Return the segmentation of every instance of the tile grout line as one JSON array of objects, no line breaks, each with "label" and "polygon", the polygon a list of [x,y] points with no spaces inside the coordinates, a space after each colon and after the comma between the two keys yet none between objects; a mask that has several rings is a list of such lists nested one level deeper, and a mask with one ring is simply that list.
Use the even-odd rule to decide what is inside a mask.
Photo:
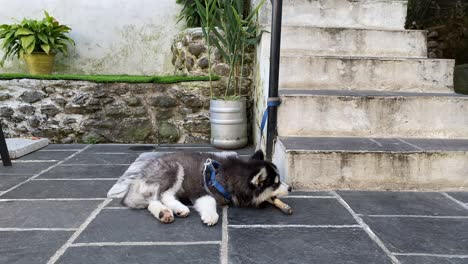
[{"label": "tile grout line", "polygon": [[109,164],[98,164],[92,163],[88,164],[76,163],[78,164],[71,163],[67,163],[69,164],[59,164],[62,166],[94,166],[126,166],[133,165],[130,163],[125,163]]},{"label": "tile grout line", "polygon": [[62,163],[72,158],[85,150],[91,146],[92,145],[89,145],[81,150],[69,156],[63,160],[47,168],[36,174],[24,181],[12,187],[5,191],[1,192],[0,193],[0,197],[9,192],[30,181],[34,179],[44,173],[56,167]]},{"label": "tile grout line", "polygon": [[78,229],[76,228],[0,228],[0,232],[7,231],[45,231],[75,231]]},{"label": "tile grout line", "polygon": [[468,255],[456,255],[442,254],[438,254],[420,253],[391,253],[398,256],[422,256],[435,257],[452,258],[468,258]]},{"label": "tile grout line", "polygon": [[381,218],[424,218],[443,219],[468,219],[468,216],[441,216],[421,215],[371,215],[357,214],[359,217],[364,216],[368,217]]},{"label": "tile grout line", "polygon": [[220,252],[221,264],[228,264],[229,257],[228,252],[228,243],[229,239],[228,226],[228,206],[224,206],[223,209],[222,229],[222,239],[220,248]]},{"label": "tile grout line", "polygon": [[115,181],[119,179],[120,178],[37,178],[35,179],[31,179],[34,181],[94,181],[92,180],[101,181]]},{"label": "tile grout line", "polygon": [[441,192],[442,195],[456,203],[461,206],[465,209],[468,209],[468,205],[464,203],[459,200],[458,200],[445,192]]},{"label": "tile grout line", "polygon": [[397,140],[401,142],[417,149],[424,152],[424,149],[414,144],[408,142],[400,138],[396,138]]},{"label": "tile grout line", "polygon": [[106,198],[39,198],[35,199],[0,199],[0,202],[6,202],[25,201],[102,201],[108,199]]},{"label": "tile grout line", "polygon": [[382,148],[383,146],[384,148],[383,144],[382,144],[376,140],[372,138],[368,138],[369,140],[375,143],[380,147]]},{"label": "tile grout line", "polygon": [[100,212],[104,207],[112,201],[112,199],[108,198],[98,205],[98,206],[80,226],[74,234],[62,245],[49,260],[46,264],[53,264],[57,262],[57,261],[65,252],[84,230],[95,218]]},{"label": "tile grout line", "polygon": [[74,152],[82,150],[80,149],[51,149],[49,150],[37,150],[37,152],[70,152],[74,151]]},{"label": "tile grout line", "polygon": [[280,197],[282,198],[289,199],[287,198],[296,199],[336,199],[336,197],[334,196],[316,196],[298,195],[287,195],[289,196]]},{"label": "tile grout line", "polygon": [[69,248],[78,247],[92,247],[113,246],[158,246],[171,245],[175,246],[182,245],[220,245],[222,241],[195,241],[193,242],[100,242],[84,243],[80,243],[70,244]]},{"label": "tile grout line", "polygon": [[393,264],[401,264],[399,260],[390,252],[383,242],[370,228],[354,211],[348,204],[335,190],[331,192],[335,195],[342,206],[344,206],[368,235],[384,252],[390,259],[391,260]]},{"label": "tile grout line", "polygon": [[253,228],[263,228],[267,229],[272,228],[362,228],[362,226],[358,225],[299,225],[295,224],[289,225],[270,225],[254,224],[252,225],[229,225],[230,228],[242,229]]},{"label": "tile grout line", "polygon": [[48,163],[59,162],[59,160],[13,160],[12,163]]}]

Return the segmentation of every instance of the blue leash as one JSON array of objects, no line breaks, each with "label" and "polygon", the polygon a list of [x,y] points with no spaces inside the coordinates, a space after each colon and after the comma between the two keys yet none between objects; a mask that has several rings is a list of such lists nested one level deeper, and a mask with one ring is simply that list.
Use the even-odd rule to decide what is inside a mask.
[{"label": "blue leash", "polygon": [[268,118],[268,111],[270,107],[276,107],[280,105],[281,103],[280,99],[277,97],[275,98],[268,98],[267,105],[262,118],[260,130],[260,138],[257,145],[256,150],[259,150],[261,147],[261,145],[263,137],[263,132],[267,122]]}]

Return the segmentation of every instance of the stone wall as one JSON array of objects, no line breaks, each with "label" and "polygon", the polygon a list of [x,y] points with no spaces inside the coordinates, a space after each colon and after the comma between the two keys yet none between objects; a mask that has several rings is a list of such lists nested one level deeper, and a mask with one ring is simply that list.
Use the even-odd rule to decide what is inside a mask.
[{"label": "stone wall", "polygon": [[[124,83],[104,84],[76,81],[10,80],[0,82],[0,119],[7,137],[47,137],[55,143],[87,142],[89,143],[106,142],[133,143],[204,143],[209,142],[210,131],[209,114],[209,87],[207,82],[189,82],[173,84],[132,84]],[[219,92],[220,82],[215,82],[215,91]]]}]

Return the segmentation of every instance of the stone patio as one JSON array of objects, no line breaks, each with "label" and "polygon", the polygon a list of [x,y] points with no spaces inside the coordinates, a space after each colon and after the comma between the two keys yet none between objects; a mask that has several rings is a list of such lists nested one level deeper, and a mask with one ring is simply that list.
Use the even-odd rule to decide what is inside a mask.
[{"label": "stone patio", "polygon": [[[173,224],[163,225],[156,220],[145,210],[131,210],[120,206],[119,201],[105,198],[107,191],[140,153],[151,151],[214,151],[211,147],[204,145],[162,145],[155,149],[152,145],[51,145],[14,161],[12,167],[0,167],[0,263],[17,264],[64,263],[230,263],[234,264],[259,263],[350,263],[455,264],[468,263],[468,192],[370,192],[348,191],[317,192],[297,191],[285,200],[295,209],[293,216],[286,216],[271,207],[260,209],[219,208],[220,222],[214,227],[205,227],[194,210],[187,219],[177,218]],[[253,149],[245,149],[238,152],[246,159]]]}]

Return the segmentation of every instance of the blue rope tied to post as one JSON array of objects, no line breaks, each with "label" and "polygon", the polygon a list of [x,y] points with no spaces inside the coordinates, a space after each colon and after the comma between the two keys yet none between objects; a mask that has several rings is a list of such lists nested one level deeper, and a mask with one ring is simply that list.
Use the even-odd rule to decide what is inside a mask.
[{"label": "blue rope tied to post", "polygon": [[256,150],[258,150],[261,148],[261,144],[263,137],[263,132],[265,128],[268,118],[268,111],[270,107],[276,107],[280,105],[281,103],[279,96],[274,98],[268,98],[267,105],[262,118],[260,129],[260,138],[257,145]]}]

